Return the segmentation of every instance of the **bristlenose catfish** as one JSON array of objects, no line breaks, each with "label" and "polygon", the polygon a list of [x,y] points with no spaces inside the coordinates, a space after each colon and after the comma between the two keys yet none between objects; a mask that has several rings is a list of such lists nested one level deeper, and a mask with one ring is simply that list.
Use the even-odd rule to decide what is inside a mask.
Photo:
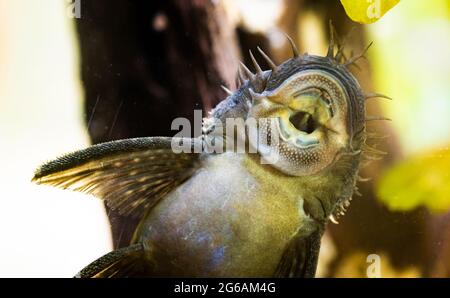
[{"label": "bristlenose catfish", "polygon": [[[366,140],[365,120],[382,119],[378,117],[368,118],[365,114],[365,99],[373,97],[384,97],[379,94],[364,94],[348,67],[365,53],[347,60],[332,30],[327,56],[301,55],[289,37],[294,57],[277,66],[262,50],[258,49],[271,68],[263,72],[251,53],[256,73],[252,73],[243,64],[239,76],[240,86],[210,113],[210,119],[275,119],[280,141],[266,144],[277,155],[274,163],[261,163],[262,152],[258,148],[256,153],[223,152],[177,153],[172,150],[173,139],[166,137],[149,137],[121,140],[95,145],[83,150],[65,155],[38,168],[33,179],[34,182],[87,193],[105,200],[110,207],[119,211],[122,215],[138,217],[140,221],[130,245],[107,254],[92,263],[78,273],[79,277],[315,277],[321,237],[328,222],[334,221],[348,208],[358,177],[358,170]],[[207,126],[202,138],[192,139],[192,144],[202,144],[217,122],[206,119]],[[271,125],[261,125],[258,132],[261,137],[273,133]]]}]

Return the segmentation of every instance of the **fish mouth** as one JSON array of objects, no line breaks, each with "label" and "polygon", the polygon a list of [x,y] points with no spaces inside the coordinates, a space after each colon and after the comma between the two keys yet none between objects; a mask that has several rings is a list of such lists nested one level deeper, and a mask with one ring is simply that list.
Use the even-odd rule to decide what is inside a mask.
[{"label": "fish mouth", "polygon": [[306,148],[318,145],[324,136],[323,131],[325,129],[333,131],[329,124],[334,115],[333,109],[330,97],[326,91],[316,88],[307,88],[296,92],[290,96],[285,109],[278,114],[278,120],[279,132],[282,139],[292,145],[299,148]]},{"label": "fish mouth", "polygon": [[319,144],[319,139],[317,135],[316,131],[319,126],[318,121],[309,113],[304,111],[290,111],[285,115],[278,117],[278,130],[280,134],[281,139],[299,148],[305,148],[312,147]]},{"label": "fish mouth", "polygon": [[317,127],[318,126],[316,121],[315,120],[312,115],[307,112],[299,111],[300,112],[293,113],[289,118],[290,123],[299,131],[307,134],[311,134]]}]

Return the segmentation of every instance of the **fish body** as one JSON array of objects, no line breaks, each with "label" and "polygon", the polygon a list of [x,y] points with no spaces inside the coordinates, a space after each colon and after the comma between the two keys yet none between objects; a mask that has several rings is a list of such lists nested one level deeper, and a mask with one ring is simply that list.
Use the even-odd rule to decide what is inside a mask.
[{"label": "fish body", "polygon": [[156,263],[160,260],[171,260],[157,266],[164,271],[159,273],[165,276],[221,276],[226,277],[273,276],[284,249],[291,238],[301,226],[307,227],[314,224],[313,220],[304,214],[301,195],[295,188],[285,187],[289,183],[295,185],[295,181],[287,181],[272,171],[260,168],[258,161],[243,155],[230,152],[207,158],[202,168],[167,197],[150,212],[138,230],[135,241],[142,242],[151,247],[155,244],[165,249],[160,252],[165,256],[154,257]]},{"label": "fish body", "polygon": [[[182,152],[175,151],[173,146],[187,139],[155,137],[122,140],[96,145],[61,157],[38,168],[32,181],[91,194],[104,200],[112,208],[117,210],[124,216],[138,217],[140,221],[130,246],[113,251],[90,264],[76,276],[83,277],[181,276],[186,277],[314,277],[320,246],[320,239],[327,224],[343,214],[351,199],[355,185],[365,139],[365,96],[357,81],[347,69],[358,57],[343,61],[343,55],[334,52],[335,44],[331,42],[327,56],[300,55],[292,42],[294,57],[277,66],[261,51],[272,70],[262,71],[252,55],[257,73],[252,73],[244,65],[239,76],[240,86],[215,108],[205,120],[204,133],[201,138],[187,140],[190,148],[199,147],[207,150]],[[229,130],[217,137],[217,127],[229,119],[254,120],[258,128],[253,132],[249,128],[244,134],[247,151],[230,150],[223,152],[211,151],[211,140],[221,140],[225,147],[230,142]],[[237,141],[240,137],[232,136],[232,140]]]}]

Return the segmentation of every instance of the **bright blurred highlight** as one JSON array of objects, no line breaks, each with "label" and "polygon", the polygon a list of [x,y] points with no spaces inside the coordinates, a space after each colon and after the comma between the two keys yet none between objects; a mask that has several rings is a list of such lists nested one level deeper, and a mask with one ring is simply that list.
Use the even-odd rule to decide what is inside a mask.
[{"label": "bright blurred highlight", "polygon": [[450,142],[450,54],[450,16],[448,2],[444,0],[433,1],[433,5],[423,1],[403,1],[379,22],[368,27],[376,43],[369,57],[374,68],[375,80],[378,89],[394,98],[394,101],[382,103],[397,130],[402,146],[402,150],[408,158],[386,172],[379,185],[378,193],[382,202],[392,210],[397,211],[412,210],[420,206],[428,207],[432,212],[444,212],[450,210],[450,180],[448,174],[450,167],[450,155],[447,147]]},{"label": "bright blurred highlight", "polygon": [[401,0],[340,0],[347,14],[353,21],[364,24],[369,24],[378,21],[382,16],[396,5]]},{"label": "bright blurred highlight", "polygon": [[0,5],[0,128],[1,164],[0,181],[1,197],[0,225],[2,241],[0,259],[0,277],[72,277],[84,266],[112,249],[108,224],[102,203],[94,198],[77,193],[34,185],[30,181],[34,170],[41,162],[89,144],[82,117],[82,91],[79,80],[77,49],[73,22],[66,14],[66,1],[49,1],[44,4],[33,0],[7,1],[1,0]]},{"label": "bright blurred highlight", "polygon": [[408,211],[423,205],[428,208],[433,212],[443,213],[450,210],[450,152],[449,147],[419,154],[404,161],[388,170],[387,174],[383,176],[379,184],[378,193],[380,200],[390,209],[394,211]]}]

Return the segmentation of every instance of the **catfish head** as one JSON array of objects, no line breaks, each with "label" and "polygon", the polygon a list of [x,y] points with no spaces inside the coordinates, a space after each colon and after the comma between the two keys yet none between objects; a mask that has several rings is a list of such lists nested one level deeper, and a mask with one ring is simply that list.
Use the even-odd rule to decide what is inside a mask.
[{"label": "catfish head", "polygon": [[367,98],[384,96],[377,94],[365,94],[357,80],[349,70],[349,66],[362,57],[367,49],[362,54],[345,60],[340,44],[336,52],[331,29],[331,39],[327,55],[323,57],[309,54],[300,55],[295,45],[289,37],[294,56],[278,66],[259,48],[258,49],[271,69],[263,71],[250,51],[250,55],[257,73],[252,73],[243,63],[239,75],[240,87],[235,92],[231,92],[227,105],[232,107],[227,110],[225,104],[219,105],[213,112],[214,116],[220,118],[235,116],[237,108],[241,103],[243,117],[256,119],[259,125],[257,138],[249,137],[251,145],[264,158],[271,157],[265,162],[285,176],[300,177],[296,180],[304,184],[305,197],[318,199],[306,199],[305,208],[315,217],[320,219],[329,217],[333,222],[346,211],[352,197],[358,176],[357,175],[366,139],[366,121],[374,119],[365,116],[365,102]]}]

